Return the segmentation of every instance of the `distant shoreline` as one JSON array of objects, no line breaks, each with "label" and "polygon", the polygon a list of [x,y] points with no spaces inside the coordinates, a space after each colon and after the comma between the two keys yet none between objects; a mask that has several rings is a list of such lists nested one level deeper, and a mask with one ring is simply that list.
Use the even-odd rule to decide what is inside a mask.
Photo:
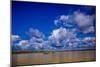
[{"label": "distant shoreline", "polygon": [[97,49],[86,49],[84,50],[67,50],[55,51],[25,51],[27,50],[19,51],[12,51],[12,54],[16,54],[25,53],[44,53],[57,52],[64,52],[68,51],[66,52],[71,51],[93,51]]}]

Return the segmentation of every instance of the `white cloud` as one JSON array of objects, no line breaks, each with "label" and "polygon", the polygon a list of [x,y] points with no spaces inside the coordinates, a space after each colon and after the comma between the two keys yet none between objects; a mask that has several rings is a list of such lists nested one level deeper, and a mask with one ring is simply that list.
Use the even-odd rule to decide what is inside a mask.
[{"label": "white cloud", "polygon": [[43,38],[39,38],[33,37],[28,41],[32,42],[36,42],[40,43],[43,42]]},{"label": "white cloud", "polygon": [[75,24],[77,25],[79,30],[84,33],[90,33],[95,32],[95,30],[93,24],[95,19],[95,15],[88,15],[78,11],[75,11],[75,13],[74,11],[72,15],[62,15],[58,18],[55,20],[54,21],[55,25],[59,26],[60,27],[65,27],[74,28]]},{"label": "white cloud", "polygon": [[62,15],[61,17],[60,15],[60,20],[67,21],[69,18],[69,16]]},{"label": "white cloud", "polygon": [[[84,33],[87,34],[85,33],[90,33],[95,31],[93,24],[95,17],[94,15],[87,15],[83,13],[79,12],[78,13],[77,11],[72,14],[74,15],[62,15],[58,18],[55,20],[54,21],[55,25],[60,25],[58,29],[54,29],[51,34],[46,41],[45,39],[44,41],[45,36],[44,35],[40,30],[36,29],[30,28],[28,32],[27,32],[30,37],[30,39],[28,40],[22,40],[18,42],[20,43],[16,43],[17,45],[21,47],[21,49],[30,49],[30,47],[33,49],[38,50],[42,49],[47,50],[57,50],[57,47],[62,47],[60,48],[59,49],[59,50],[63,48],[65,49],[78,47],[79,46],[83,46],[87,47],[86,46],[95,44],[95,36],[94,38],[90,37],[86,37],[82,39],[81,39],[76,36],[77,34],[77,30],[79,30]],[[11,37],[11,41],[13,42],[17,41],[21,39],[20,36],[16,35],[12,35]],[[75,23],[78,27],[78,28],[72,26],[74,26]],[[85,45],[82,43],[80,42],[84,42],[87,44]],[[74,27],[72,28],[65,28],[67,27]]]},{"label": "white cloud", "polygon": [[[53,30],[51,38],[52,37],[54,37],[56,39],[60,39],[61,37],[65,37],[67,33],[66,29],[61,27],[59,29]],[[59,37],[59,35],[60,35],[60,36]]]},{"label": "white cloud", "polygon": [[13,42],[17,41],[21,39],[19,35],[11,35],[11,42]]},{"label": "white cloud", "polygon": [[85,41],[91,40],[95,41],[97,39],[94,37],[86,37],[82,39]]},{"label": "white cloud", "polygon": [[55,25],[59,26],[60,24],[60,26],[71,27],[73,26],[72,21],[73,23],[72,16],[70,15],[61,15],[60,17],[55,20],[54,21]]},{"label": "white cloud", "polygon": [[43,47],[43,43],[33,42],[35,43],[30,43],[32,48],[36,50],[42,49]]},{"label": "white cloud", "polygon": [[30,37],[30,38],[29,42],[31,47],[36,50],[42,49],[44,45],[44,34],[37,29],[30,28],[28,33]]},{"label": "white cloud", "polygon": [[83,33],[90,33],[95,31],[93,25],[95,17],[94,15],[87,15],[83,13],[79,12],[74,12],[74,20]]},{"label": "white cloud", "polygon": [[[58,29],[53,30],[52,34],[51,35],[50,37],[49,35],[49,42],[50,40],[49,44],[50,42],[52,46],[52,43],[54,45],[60,47],[58,46],[63,47],[72,47],[73,46],[74,47],[78,41],[79,44],[79,39],[77,38],[75,33],[72,31],[62,27],[61,27]],[[78,45],[78,44],[77,43],[77,45]]]},{"label": "white cloud", "polygon": [[84,13],[76,12],[74,14],[74,19],[79,27],[85,27],[93,25],[94,17],[94,15],[85,15]]},{"label": "white cloud", "polygon": [[95,32],[95,28],[92,26],[89,27],[82,31],[85,33],[94,33]]},{"label": "white cloud", "polygon": [[55,25],[57,25],[57,24],[62,22],[59,21],[61,21],[65,22],[69,20],[69,16],[63,15],[61,15],[58,19],[54,20]]},{"label": "white cloud", "polygon": [[44,40],[41,38],[32,37],[29,42],[31,43],[29,44],[33,47],[32,48],[36,49],[40,49],[43,48],[44,42],[43,44]]},{"label": "white cloud", "polygon": [[19,40],[18,46],[22,47],[20,48],[23,49],[28,49],[29,45],[29,44],[28,40],[21,40],[20,42]]},{"label": "white cloud", "polygon": [[[12,35],[11,38],[12,43],[11,41],[12,45],[13,43],[12,48],[17,48],[15,50],[18,48],[22,50],[28,50],[32,49],[33,50],[39,50],[43,48],[44,46],[44,34],[37,29],[30,28],[29,31],[30,32],[27,32],[30,37],[30,39],[26,40],[21,40],[20,36],[16,35]],[[17,43],[17,41],[18,41],[18,42]]]},{"label": "white cloud", "polygon": [[43,33],[38,30],[39,29],[30,28],[28,32],[29,36],[32,37],[38,37],[39,38],[44,37]]},{"label": "white cloud", "polygon": [[96,38],[94,37],[85,37],[81,40],[83,41],[83,45],[88,46],[96,46]]},{"label": "white cloud", "polygon": [[28,40],[22,40],[18,43],[20,44],[18,45],[25,46],[29,44]]}]

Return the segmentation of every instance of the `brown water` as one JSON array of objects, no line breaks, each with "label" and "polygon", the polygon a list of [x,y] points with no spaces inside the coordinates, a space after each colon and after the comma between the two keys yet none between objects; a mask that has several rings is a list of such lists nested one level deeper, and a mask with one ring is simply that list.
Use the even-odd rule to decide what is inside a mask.
[{"label": "brown water", "polygon": [[84,51],[68,51],[56,52],[42,53],[21,53],[17,54],[19,53],[15,54],[12,54],[12,64],[15,65],[23,65],[38,64],[42,64],[55,63],[70,62],[74,62],[89,61],[94,61],[96,59],[95,52],[96,54],[95,50],[86,50]]}]

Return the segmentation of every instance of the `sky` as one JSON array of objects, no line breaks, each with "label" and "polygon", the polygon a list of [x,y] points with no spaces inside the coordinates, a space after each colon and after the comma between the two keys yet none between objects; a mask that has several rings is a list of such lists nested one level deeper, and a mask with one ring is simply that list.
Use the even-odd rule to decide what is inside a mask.
[{"label": "sky", "polygon": [[12,1],[12,30],[11,39],[12,49],[15,50],[70,50],[91,49],[95,49],[95,45],[96,29],[95,30],[96,26],[96,7],[94,6],[81,5],[63,4],[46,3],[30,2]]}]

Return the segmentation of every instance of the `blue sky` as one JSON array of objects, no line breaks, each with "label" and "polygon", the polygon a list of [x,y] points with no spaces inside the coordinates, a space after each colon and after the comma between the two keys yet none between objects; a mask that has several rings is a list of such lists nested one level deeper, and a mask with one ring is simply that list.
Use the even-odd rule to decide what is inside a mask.
[{"label": "blue sky", "polygon": [[[29,43],[30,38],[26,33],[28,32],[30,28],[37,29],[45,35],[45,39],[48,40],[49,37],[53,35],[53,31],[56,30],[61,29],[61,27],[62,27],[67,30],[67,29],[71,29],[69,28],[68,28],[63,25],[61,25],[64,21],[65,22],[64,20],[60,19],[62,17],[73,16],[74,13],[75,15],[75,16],[78,16],[76,15],[77,14],[83,17],[87,16],[86,17],[88,18],[88,16],[90,20],[89,21],[93,19],[90,18],[94,17],[95,18],[95,14],[96,8],[95,6],[77,5],[60,4],[55,4],[45,3],[29,2],[13,1],[12,4],[12,35],[17,35],[21,37],[21,40],[28,40]],[[85,33],[85,34],[81,31],[75,32],[77,38],[92,37],[96,38],[94,37],[96,36],[95,31],[95,23],[96,23],[95,19],[92,22],[93,22],[92,24],[88,24],[91,28],[92,29],[93,27],[94,31],[93,32]],[[76,23],[75,26],[73,26],[72,25],[73,30],[74,28],[75,27],[75,29],[78,29],[79,27],[79,31],[81,29],[86,32],[87,31],[83,29],[82,26],[79,26],[81,25]],[[58,25],[56,25],[54,21],[57,20],[57,24],[60,24]],[[88,26],[86,26],[86,29],[88,29]],[[88,21],[88,20],[86,21],[87,23]],[[75,13],[76,11],[76,14],[75,14]],[[85,19],[87,19],[85,18],[83,18]],[[84,25],[83,27],[85,27]],[[89,30],[90,32],[90,29]]]}]

